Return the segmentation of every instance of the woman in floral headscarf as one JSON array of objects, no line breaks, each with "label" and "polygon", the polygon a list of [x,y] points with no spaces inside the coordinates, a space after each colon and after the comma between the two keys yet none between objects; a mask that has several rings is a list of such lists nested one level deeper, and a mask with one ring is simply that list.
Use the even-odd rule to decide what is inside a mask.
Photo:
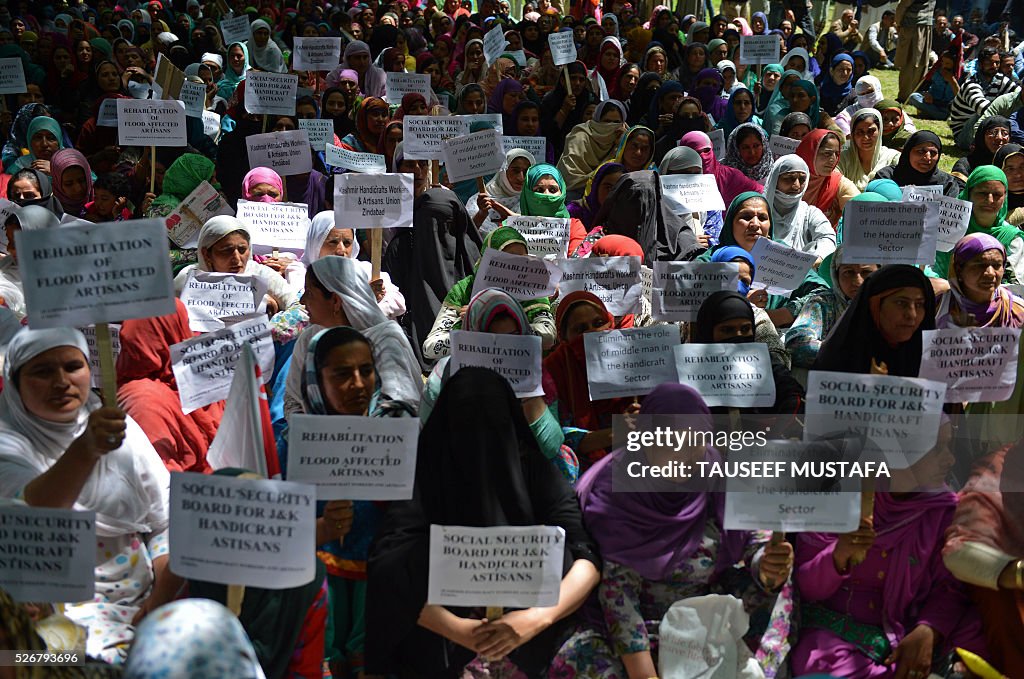
[{"label": "woman in floral headscarf", "polygon": [[373,96],[367,96],[357,106],[355,117],[356,131],[345,136],[341,141],[343,147],[353,151],[365,153],[378,153],[377,145],[389,119],[390,110],[387,104],[383,99]]}]

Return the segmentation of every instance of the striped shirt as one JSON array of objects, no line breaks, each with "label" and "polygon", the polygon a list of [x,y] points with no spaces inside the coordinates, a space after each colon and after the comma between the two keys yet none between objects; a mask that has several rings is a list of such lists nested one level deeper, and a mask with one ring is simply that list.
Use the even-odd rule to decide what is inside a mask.
[{"label": "striped shirt", "polygon": [[996,73],[985,90],[975,77],[971,77],[965,82],[956,98],[952,102],[949,121],[950,127],[954,135],[958,135],[971,117],[984,112],[995,98],[1003,94],[1016,91],[1018,87],[1013,81],[1000,73]]}]

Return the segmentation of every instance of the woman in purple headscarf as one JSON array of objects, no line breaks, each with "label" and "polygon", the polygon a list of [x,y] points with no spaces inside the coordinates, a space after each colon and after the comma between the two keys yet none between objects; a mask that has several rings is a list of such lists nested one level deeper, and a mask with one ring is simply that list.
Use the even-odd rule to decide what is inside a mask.
[{"label": "woman in purple headscarf", "polygon": [[714,154],[712,143],[709,136],[702,132],[697,131],[687,133],[680,141],[680,146],[687,146],[697,151],[701,158],[703,165],[703,174],[714,174],[725,205],[729,205],[735,197],[746,191],[763,192],[763,185],[745,175],[741,171],[719,163]]},{"label": "woman in purple headscarf", "polygon": [[501,113],[504,130],[515,130],[517,125],[516,114],[517,107],[524,99],[523,85],[515,78],[507,78],[500,81],[488,98],[487,107],[488,113]]},{"label": "woman in purple headscarf", "polygon": [[594,221],[603,201],[626,170],[625,166],[616,162],[606,162],[599,167],[587,182],[583,197],[578,200],[570,202],[567,206],[570,216],[580,220],[589,231],[595,225]]},{"label": "woman in purple headscarf", "polygon": [[[693,482],[665,479],[629,479],[628,470],[641,466],[661,466],[671,462],[721,461],[721,456],[714,448],[700,446],[681,450],[650,448],[635,453],[621,449],[597,462],[579,481],[577,489],[586,524],[604,559],[602,579],[597,592],[600,610],[593,604],[583,611],[584,624],[565,642],[553,662],[549,677],[593,676],[598,669],[601,676],[657,676],[658,627],[668,608],[678,600],[710,593],[711,585],[742,561],[765,592],[785,582],[791,572],[793,549],[788,543],[769,545],[767,532],[726,531],[723,527],[724,492],[707,492],[706,482],[699,487]],[[677,418],[670,424],[679,431],[689,425],[696,431],[713,430],[710,412],[700,395],[692,387],[676,384],[661,384],[644,399],[640,415],[690,416]]]},{"label": "woman in purple headscarf", "polygon": [[690,94],[700,101],[704,112],[709,114],[717,121],[722,119],[727,111],[728,100],[721,97],[724,86],[724,78],[717,68],[705,68],[698,72],[694,79],[695,87]]}]

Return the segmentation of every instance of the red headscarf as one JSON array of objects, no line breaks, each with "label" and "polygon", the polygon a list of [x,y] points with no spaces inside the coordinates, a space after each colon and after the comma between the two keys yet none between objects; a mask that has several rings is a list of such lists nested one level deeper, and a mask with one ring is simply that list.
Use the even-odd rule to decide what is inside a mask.
[{"label": "red headscarf", "polygon": [[[809,171],[808,187],[803,197],[804,202],[816,206],[826,215],[836,212],[832,209],[838,195],[842,174],[836,169],[839,159],[837,154],[831,173],[827,175],[818,175],[815,169],[815,159],[819,149],[826,136],[831,135],[839,140],[839,135],[827,129],[814,129],[803,138],[796,150],[796,154],[807,164]],[[840,149],[843,142],[840,138]]]}]

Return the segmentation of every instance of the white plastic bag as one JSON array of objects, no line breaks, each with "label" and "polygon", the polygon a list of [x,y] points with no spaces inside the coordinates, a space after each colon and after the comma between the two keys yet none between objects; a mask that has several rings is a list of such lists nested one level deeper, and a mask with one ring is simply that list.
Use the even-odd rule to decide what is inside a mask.
[{"label": "white plastic bag", "polygon": [[668,610],[660,624],[659,643],[659,670],[661,679],[764,679],[764,674],[742,639],[749,627],[749,617],[739,599],[728,595],[708,595],[679,600]]}]

